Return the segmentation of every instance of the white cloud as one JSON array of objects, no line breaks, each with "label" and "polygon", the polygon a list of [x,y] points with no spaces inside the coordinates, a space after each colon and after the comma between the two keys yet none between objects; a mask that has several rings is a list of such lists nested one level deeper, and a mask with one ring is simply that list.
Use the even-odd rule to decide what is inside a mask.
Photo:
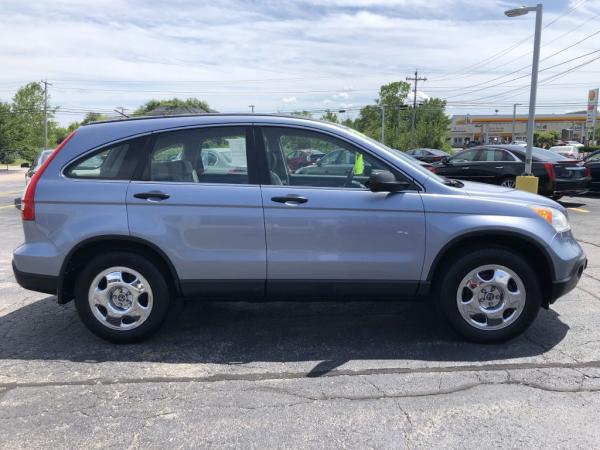
[{"label": "white cloud", "polygon": [[[476,63],[528,36],[532,27],[531,17],[508,19],[501,12],[508,6],[505,1],[485,0],[475,2],[463,0],[377,0],[281,1],[275,10],[271,2],[248,3],[241,0],[224,0],[217,2],[181,1],[178,6],[138,0],[107,0],[92,2],[69,0],[40,0],[33,2],[3,0],[1,24],[4,39],[0,40],[0,100],[7,100],[20,83],[47,78],[51,83],[51,101],[53,105],[111,110],[116,106],[134,108],[150,98],[195,97],[206,99],[213,108],[222,111],[247,111],[247,104],[255,104],[260,111],[275,111],[282,103],[294,103],[296,108],[313,109],[338,103],[360,105],[372,102],[382,84],[405,79],[417,67],[429,80],[419,84],[419,98],[457,95],[454,100],[477,98],[507,90],[503,86],[469,95],[462,94],[472,86],[529,64],[530,42],[526,42],[512,51],[485,64]],[[543,58],[594,31],[594,21],[578,29],[579,24],[600,10],[598,3],[589,2],[544,30],[543,43],[571,30],[578,30],[541,49]],[[597,63],[559,81],[582,83],[561,89],[540,85],[539,102],[579,100],[584,104],[587,89],[597,85]],[[570,57],[596,50],[592,38],[568,52]],[[499,97],[503,102],[526,101],[527,94],[525,90],[515,96]],[[553,20],[563,9],[545,10],[544,21]],[[453,71],[474,64],[468,75]],[[78,116],[58,115],[61,122]],[[552,58],[552,65],[569,58],[563,57]],[[468,5],[469,17],[463,14]]]}]

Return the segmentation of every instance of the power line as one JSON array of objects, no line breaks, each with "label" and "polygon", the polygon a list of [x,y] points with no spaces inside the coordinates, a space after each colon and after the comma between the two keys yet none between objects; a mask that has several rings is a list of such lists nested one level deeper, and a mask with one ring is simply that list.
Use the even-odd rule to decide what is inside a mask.
[{"label": "power line", "polygon": [[[531,39],[535,35],[531,34],[525,38],[506,48],[494,54],[489,57],[458,70],[459,71],[452,72],[448,75],[457,74],[465,74],[462,76],[456,77],[456,79],[467,78],[473,75],[464,72],[469,72],[470,70],[479,66],[484,65],[497,58],[508,54],[512,51]],[[588,0],[580,0],[580,2],[571,7],[566,10],[553,20],[546,24],[542,29],[547,29],[562,18],[573,12]],[[453,78],[447,76],[442,78],[432,79],[432,81],[443,81]]]}]

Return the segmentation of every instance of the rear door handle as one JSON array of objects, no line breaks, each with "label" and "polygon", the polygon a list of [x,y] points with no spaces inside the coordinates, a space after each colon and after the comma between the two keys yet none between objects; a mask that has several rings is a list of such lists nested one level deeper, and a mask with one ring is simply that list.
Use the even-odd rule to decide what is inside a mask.
[{"label": "rear door handle", "polygon": [[503,166],[497,166],[494,168],[499,169],[503,169]]},{"label": "rear door handle", "polygon": [[462,170],[466,170],[470,169],[470,167],[462,167]]},{"label": "rear door handle", "polygon": [[133,195],[135,198],[149,200],[164,200],[169,199],[170,195],[163,192],[157,191],[149,191],[151,192],[137,193]]},{"label": "rear door handle", "polygon": [[307,202],[308,200],[307,198],[296,195],[290,195],[286,196],[279,196],[273,197],[270,199],[274,202],[281,203],[295,203],[302,204]]}]

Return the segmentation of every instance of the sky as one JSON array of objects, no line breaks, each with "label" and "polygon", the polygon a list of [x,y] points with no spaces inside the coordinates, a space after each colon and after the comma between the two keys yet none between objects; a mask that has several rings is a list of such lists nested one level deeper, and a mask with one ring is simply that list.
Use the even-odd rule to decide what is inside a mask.
[{"label": "sky", "polygon": [[[523,2],[499,0],[276,0],[163,1],[147,0],[45,1],[0,0],[0,100],[8,102],[18,87],[30,81],[49,80],[51,106],[59,108],[55,118],[63,125],[82,118],[87,110],[110,113],[118,106],[131,111],[151,98],[194,97],[206,100],[212,108],[221,112],[249,112],[252,104],[257,112],[314,111],[316,116],[326,109],[347,111],[340,116],[352,118],[360,107],[373,102],[382,84],[406,79],[418,69],[419,75],[428,78],[418,85],[418,98],[438,97],[448,99],[448,114],[510,114],[514,103],[522,103],[517,112],[526,113],[533,44],[534,14],[509,19],[502,12]],[[600,86],[600,0],[554,0],[544,2],[538,113],[584,110],[588,89]]]}]

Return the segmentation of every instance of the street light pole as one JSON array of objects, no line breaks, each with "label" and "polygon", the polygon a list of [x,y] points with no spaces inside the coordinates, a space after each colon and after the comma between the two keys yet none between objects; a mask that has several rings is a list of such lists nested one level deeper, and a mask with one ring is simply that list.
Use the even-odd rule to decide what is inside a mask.
[{"label": "street light pole", "polygon": [[514,105],[513,103],[513,110],[512,129],[512,139],[511,143],[514,143],[515,141],[515,136],[516,118],[516,109],[518,105],[521,105],[519,103],[515,103]]},{"label": "street light pole", "polygon": [[543,8],[542,4],[538,4],[535,8],[536,16],[533,59],[529,107],[529,113],[527,129],[527,136],[526,159],[525,174],[531,176],[532,174],[532,153],[533,137],[535,125],[535,113],[537,92],[538,74],[542,21],[542,12]]},{"label": "street light pole", "polygon": [[[532,172],[532,149],[535,124],[535,114],[537,91],[538,75],[539,59],[541,39],[543,4],[538,4],[533,7],[524,6],[519,8],[505,11],[505,15],[509,17],[514,17],[524,15],[530,12],[535,12],[536,16],[534,39],[534,44],[532,68],[529,105],[529,111],[527,127],[527,141],[526,152],[525,177],[533,177]],[[523,188],[537,192],[537,178],[531,178],[528,180],[523,179]],[[517,187],[521,184],[519,179],[517,179]]]}]

